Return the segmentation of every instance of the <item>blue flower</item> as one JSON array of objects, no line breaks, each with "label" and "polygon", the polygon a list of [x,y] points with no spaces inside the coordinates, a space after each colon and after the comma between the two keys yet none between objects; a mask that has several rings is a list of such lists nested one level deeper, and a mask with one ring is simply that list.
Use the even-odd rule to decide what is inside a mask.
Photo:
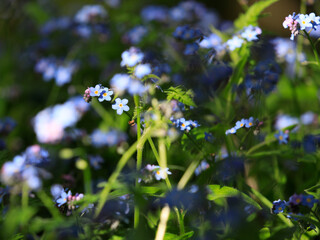
[{"label": "blue flower", "polygon": [[114,91],[121,93],[125,91],[131,84],[132,79],[131,79],[129,75],[125,74],[115,74],[112,78],[110,82],[111,86],[116,90]]},{"label": "blue flower", "polygon": [[103,163],[103,158],[99,155],[91,155],[89,156],[88,156],[90,164],[95,170],[97,170],[101,168],[101,165],[99,164]]},{"label": "blue flower", "polygon": [[187,130],[187,131],[191,130],[191,123],[190,121],[186,121],[185,118],[181,118],[180,120],[179,118],[179,122],[180,130],[182,131]]},{"label": "blue flower", "polygon": [[112,109],[117,110],[117,114],[120,115],[124,112],[122,111],[129,111],[129,107],[127,106],[128,100],[126,99],[120,100],[122,99],[118,98],[114,101],[116,102],[113,106],[112,104]]},{"label": "blue flower", "polygon": [[303,196],[302,194],[296,195],[298,194],[296,194],[292,195],[289,199],[289,202],[287,202],[291,205],[295,205],[293,206],[301,204],[303,200]]},{"label": "blue flower", "polygon": [[227,135],[231,134],[235,134],[237,130],[234,126],[233,128],[226,130],[225,134]]},{"label": "blue flower", "polygon": [[62,192],[61,193],[60,198],[57,199],[56,202],[58,205],[58,207],[62,206],[63,204],[67,203],[69,195],[70,197],[71,195],[72,194],[70,190],[69,191],[68,193],[64,191]]},{"label": "blue flower", "polygon": [[226,43],[230,50],[232,51],[236,49],[236,48],[240,48],[244,42],[244,40],[236,36],[232,37],[234,38],[228,40]]},{"label": "blue flower", "polygon": [[151,68],[150,64],[140,64],[136,66],[134,74],[136,74],[134,75],[141,79],[145,76],[151,73]]},{"label": "blue flower", "polygon": [[122,56],[122,61],[120,65],[123,66],[127,66],[132,67],[136,65],[141,62],[142,62],[143,58],[144,58],[144,54],[140,51],[140,49],[133,47],[130,48],[130,49],[122,53],[121,58]]},{"label": "blue flower", "polygon": [[241,120],[236,122],[235,129],[237,129],[237,130],[245,126],[247,122],[247,120],[245,119],[241,119]]},{"label": "blue flower", "polygon": [[184,55],[194,55],[199,48],[199,45],[196,43],[189,43],[191,44],[187,44],[185,49],[184,51]]},{"label": "blue flower", "polygon": [[254,119],[255,118],[251,117],[246,121],[245,126],[245,127],[249,128],[253,126],[254,124]]},{"label": "blue flower", "polygon": [[111,95],[113,95],[113,91],[109,91],[109,89],[105,87],[103,88],[102,88],[99,98],[98,97],[99,102],[101,102],[105,100],[107,101],[111,101]]},{"label": "blue flower", "polygon": [[281,213],[284,212],[284,211],[286,207],[286,201],[282,200],[279,199],[279,200],[274,201],[273,204],[272,212],[275,214]]},{"label": "blue flower", "polygon": [[250,42],[254,40],[258,40],[258,39],[257,35],[261,34],[261,29],[258,27],[248,26],[250,27],[245,28],[244,32],[240,35],[248,41]]},{"label": "blue flower", "polygon": [[286,144],[288,143],[288,139],[289,137],[288,133],[285,133],[280,130],[278,134],[275,134],[275,137],[279,140],[279,144],[283,143]]},{"label": "blue flower", "polygon": [[101,88],[101,84],[98,84],[94,87],[90,87],[90,96],[95,97],[99,97],[102,90]]},{"label": "blue flower", "polygon": [[316,203],[319,201],[315,199],[314,196],[310,195],[303,195],[302,204],[303,205],[308,207],[311,208],[313,207],[314,203]]}]

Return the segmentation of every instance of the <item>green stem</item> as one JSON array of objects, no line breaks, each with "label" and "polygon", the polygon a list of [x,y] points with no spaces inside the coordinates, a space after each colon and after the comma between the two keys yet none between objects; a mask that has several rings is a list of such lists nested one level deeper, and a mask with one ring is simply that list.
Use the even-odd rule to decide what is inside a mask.
[{"label": "green stem", "polygon": [[262,142],[262,143],[256,145],[251,148],[247,151],[247,155],[251,155],[249,154],[251,153],[262,147],[264,147],[264,146],[276,141],[276,139],[270,139],[272,140]]},{"label": "green stem", "polygon": [[113,122],[114,122],[112,117],[109,113],[109,112],[105,110],[101,103],[99,103],[97,99],[92,99],[91,105],[98,114],[104,121],[104,122],[110,126],[112,126]]},{"label": "green stem", "polygon": [[89,165],[89,162],[86,168],[85,168],[83,172],[84,176],[84,185],[86,194],[91,194],[92,192],[91,177],[91,173]]},{"label": "green stem", "polygon": [[60,221],[61,217],[61,216],[58,210],[54,205],[51,198],[47,196],[45,192],[41,190],[37,193],[38,198],[41,200],[44,205],[49,211],[54,218],[58,220],[59,219]]},{"label": "green stem", "polygon": [[312,40],[310,37],[309,33],[305,30],[304,31],[304,32],[306,35],[311,45],[314,55],[315,59],[319,66],[320,63],[318,53]]},{"label": "green stem", "polygon": [[[137,122],[136,120],[137,128],[137,140],[139,143],[141,136],[141,131],[140,112],[140,108],[139,103],[140,99],[138,95],[134,95],[134,101],[137,114]],[[137,228],[139,224],[140,210],[138,204],[135,204],[134,213],[134,226],[135,230]],[[142,162],[142,148],[137,148],[137,159],[136,168],[137,172],[139,172],[141,168]],[[136,181],[136,187],[139,187],[139,183],[137,178]]]},{"label": "green stem", "polygon": [[198,166],[201,160],[201,158],[198,158],[198,159],[191,162],[191,163],[180,180],[178,183],[177,187],[179,191],[180,190],[183,189],[186,185],[194,173],[194,172]]},{"label": "green stem", "polygon": [[119,161],[114,172],[113,172],[109,178],[107,183],[102,191],[100,195],[98,204],[95,215],[97,217],[101,211],[104,205],[107,200],[109,194],[115,182],[123,168],[134,153],[140,148],[142,149],[145,142],[150,135],[151,133],[151,128],[147,128],[144,132],[139,141],[135,142],[123,155]]},{"label": "green stem", "polygon": [[54,103],[57,98],[59,94],[60,87],[58,87],[54,82],[50,92],[49,97],[47,99],[46,106],[48,106]]},{"label": "green stem", "polygon": [[[160,167],[160,158],[156,148],[151,137],[150,138],[149,136],[148,141],[150,145],[154,155]],[[169,190],[173,189],[172,188],[172,186],[168,177],[165,179],[166,183],[166,184]]]},{"label": "green stem", "polygon": [[[164,169],[168,168],[167,167],[167,155],[166,151],[165,140],[164,138],[160,138],[158,143],[159,153],[159,160],[158,162],[160,167]],[[171,182],[170,184],[169,178],[167,175],[165,179],[167,185],[170,190],[172,189]]]},{"label": "green stem", "polygon": [[22,208],[27,208],[28,206],[28,197],[29,189],[27,184],[25,182],[22,187]]}]

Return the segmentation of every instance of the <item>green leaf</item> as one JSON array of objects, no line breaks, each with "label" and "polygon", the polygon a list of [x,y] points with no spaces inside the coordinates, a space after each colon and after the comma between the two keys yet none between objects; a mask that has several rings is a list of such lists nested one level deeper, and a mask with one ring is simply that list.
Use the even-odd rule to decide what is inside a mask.
[{"label": "green leaf", "polygon": [[176,86],[178,87],[171,87],[167,90],[163,91],[167,94],[167,100],[170,100],[175,99],[186,105],[196,107],[196,105],[193,100],[194,94],[191,89],[187,91],[183,90],[181,86]]},{"label": "green leaf", "polygon": [[189,231],[191,232],[188,232],[184,234],[179,236],[175,234],[170,233],[166,233],[164,237],[164,240],[184,240],[189,239],[193,236],[194,232],[193,231]]},{"label": "green leaf", "polygon": [[262,209],[260,205],[250,197],[249,196],[234,188],[229,187],[225,186],[215,185],[210,185],[208,186],[212,192],[207,195],[208,199],[212,201],[221,198],[225,198],[239,196],[243,198],[243,200],[250,204],[251,204],[259,209]]},{"label": "green leaf", "polygon": [[241,29],[249,25],[257,25],[257,21],[263,10],[268,7],[272,4],[278,1],[279,0],[266,0],[264,1],[255,2],[253,5],[252,4],[249,8],[246,12],[246,13],[240,15],[234,24],[237,29]]}]

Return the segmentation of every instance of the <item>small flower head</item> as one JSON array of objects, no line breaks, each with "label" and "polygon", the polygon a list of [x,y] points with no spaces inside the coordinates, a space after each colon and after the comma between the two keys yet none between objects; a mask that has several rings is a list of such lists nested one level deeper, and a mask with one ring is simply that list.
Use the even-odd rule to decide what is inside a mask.
[{"label": "small flower head", "polygon": [[284,211],[286,207],[286,201],[282,200],[279,199],[279,200],[274,201],[273,204],[272,213],[276,214],[284,212]]},{"label": "small flower head", "polygon": [[233,134],[235,134],[237,130],[234,126],[233,128],[229,129],[225,132],[226,135]]},{"label": "small flower head", "polygon": [[171,175],[171,171],[170,173],[169,168],[160,168],[160,167],[154,170],[156,171],[154,172],[156,180],[166,179],[167,175]]},{"label": "small flower head", "polygon": [[113,95],[113,91],[109,91],[109,89],[105,87],[106,88],[102,88],[99,98],[98,97],[99,102],[101,102],[105,100],[107,101],[111,101],[111,95]]},{"label": "small flower head", "polygon": [[122,111],[129,111],[129,107],[127,106],[128,100],[126,99],[120,100],[122,99],[118,98],[115,100],[115,104],[113,106],[112,104],[112,109],[117,110],[117,114],[120,115],[124,112]]},{"label": "small flower head", "polygon": [[289,204],[294,206],[299,205],[301,204],[303,199],[303,195],[302,194],[296,195],[298,194],[296,194],[292,195],[289,199],[289,203],[288,201]]},{"label": "small flower head", "polygon": [[88,88],[90,89],[90,96],[93,97],[99,97],[102,90],[101,86],[102,85],[98,84],[94,87],[92,87]]},{"label": "small flower head", "polygon": [[304,16],[304,14],[300,14],[298,19],[297,20],[300,26],[300,30],[304,30],[307,27],[312,27],[311,18],[310,20],[309,15],[305,14]]},{"label": "small flower head", "polygon": [[140,64],[136,66],[134,74],[135,74],[135,76],[141,79],[145,76],[149,74],[151,74],[151,68],[150,64]]},{"label": "small flower head", "polygon": [[91,93],[90,88],[87,88],[85,91],[84,96],[83,94],[83,99],[88,103],[90,103],[92,101],[92,97],[90,95],[90,91]]},{"label": "small flower head", "polygon": [[122,53],[121,57],[122,57],[121,67],[122,66],[127,66],[132,67],[136,65],[141,62],[142,62],[143,58],[144,58],[144,54],[140,51],[140,49],[133,47],[130,48],[130,49]]},{"label": "small flower head", "polygon": [[244,42],[244,40],[236,36],[232,37],[234,38],[228,40],[226,43],[230,50],[232,51],[236,49],[236,48],[240,48]]},{"label": "small flower head", "polygon": [[312,208],[314,204],[318,202],[319,201],[315,199],[314,196],[310,195],[303,195],[302,204],[302,205],[306,206],[310,208]]},{"label": "small flower head", "polygon": [[288,143],[289,136],[287,132],[282,132],[280,129],[279,133],[275,134],[275,137],[279,140],[279,144],[283,143],[286,144]]},{"label": "small flower head", "polygon": [[247,120],[246,119],[242,119],[239,121],[237,121],[235,127],[237,130],[245,126],[247,122]]},{"label": "small flower head", "polygon": [[245,127],[247,128],[251,128],[250,127],[254,126],[254,119],[255,118],[251,117],[246,121]]},{"label": "small flower head", "polygon": [[64,191],[61,192],[60,198],[57,199],[56,202],[58,205],[58,207],[62,206],[63,204],[67,203],[68,199],[72,194],[70,190],[69,189],[68,193]]},{"label": "small flower head", "polygon": [[245,39],[250,42],[255,40],[259,40],[258,39],[257,35],[261,34],[261,29],[257,27],[250,26],[246,28],[245,28],[244,32],[241,33],[241,36]]}]

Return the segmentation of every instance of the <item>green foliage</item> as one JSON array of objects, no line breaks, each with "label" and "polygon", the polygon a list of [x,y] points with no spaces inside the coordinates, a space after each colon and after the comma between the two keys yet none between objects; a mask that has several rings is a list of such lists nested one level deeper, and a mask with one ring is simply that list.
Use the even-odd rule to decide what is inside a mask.
[{"label": "green foliage", "polygon": [[234,24],[237,29],[241,29],[249,25],[251,25],[256,26],[257,24],[258,19],[263,10],[270,6],[272,4],[278,1],[279,0],[263,0],[256,2],[250,6],[246,12],[246,13],[240,15],[238,18],[234,23]]},{"label": "green foliage", "polygon": [[196,105],[193,100],[194,94],[192,90],[191,89],[187,90],[185,90],[180,86],[176,86],[178,87],[171,87],[168,89],[164,91],[167,95],[167,100],[170,100],[175,99],[186,105],[195,107]]},{"label": "green foliage", "polygon": [[259,209],[261,209],[261,206],[255,201],[250,197],[244,193],[234,188],[225,186],[217,185],[208,185],[208,186],[211,191],[212,192],[208,194],[208,199],[213,201],[218,199],[221,198],[235,197],[239,197],[243,198],[243,200],[250,204],[251,204]]}]

